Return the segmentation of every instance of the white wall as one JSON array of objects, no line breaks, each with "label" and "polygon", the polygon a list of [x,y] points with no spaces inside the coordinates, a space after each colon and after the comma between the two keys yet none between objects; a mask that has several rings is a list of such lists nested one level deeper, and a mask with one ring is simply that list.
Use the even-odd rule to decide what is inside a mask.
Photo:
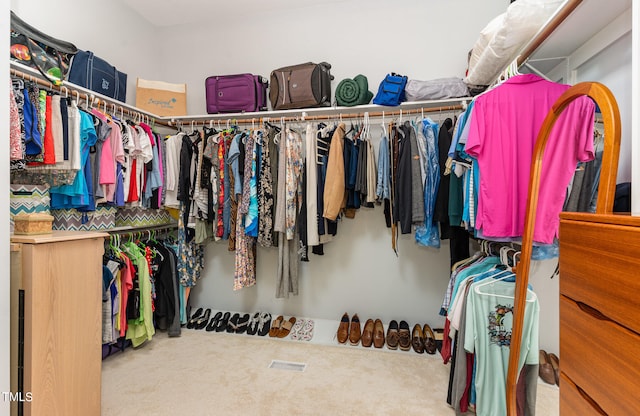
[{"label": "white wall", "polygon": [[622,132],[617,182],[618,183],[631,181],[631,165],[632,161],[631,142],[631,98],[631,77],[632,73],[631,68],[632,63],[631,32],[627,34],[577,68],[578,82],[587,81],[597,81],[608,87],[615,96],[620,112],[622,127]]},{"label": "white wall", "polygon": [[103,2],[95,0],[84,1],[70,0],[45,1],[41,0],[10,0],[11,8],[23,21],[54,37],[71,42],[83,50],[90,50],[113,65],[119,70],[128,74],[127,87],[127,103],[131,104],[135,103],[135,95],[136,77],[151,79],[160,79],[160,63],[157,52],[160,46],[156,41],[157,28],[143,19],[139,15],[125,7],[118,1]]},{"label": "white wall", "polygon": [[331,72],[335,76],[334,89],[343,78],[351,78],[360,73],[368,77],[371,92],[375,93],[379,83],[388,72],[397,72],[415,79],[430,79],[448,76],[464,76],[468,51],[473,45],[480,31],[491,19],[505,10],[508,4],[506,0],[483,1],[481,6],[474,0],[440,1],[404,0],[391,2],[380,0],[351,0],[298,8],[288,11],[274,11],[255,14],[249,10],[239,16],[210,17],[206,24],[192,24],[172,27],[159,33],[163,46],[160,52],[164,65],[164,78],[173,82],[186,82],[188,86],[188,110],[190,114],[205,114],[204,82],[207,76],[249,72],[267,77],[274,68],[310,61],[316,62],[327,61],[333,65]]},{"label": "white wall", "polygon": [[[0,303],[0,341],[0,392],[10,392],[10,345],[9,341],[10,325],[10,281],[9,277],[10,271],[9,221],[5,222],[0,222],[0,236],[4,236],[0,241],[0,277]],[[0,99],[0,137],[9,138],[9,108],[7,99]],[[0,216],[9,217],[9,179],[0,180],[0,206],[3,212]],[[8,58],[4,58],[0,63],[0,79],[6,80],[0,83],[0,97],[8,97],[9,93],[8,83],[9,71]],[[0,160],[6,161],[0,164],[4,172],[0,177],[9,178],[9,146],[0,146]],[[0,33],[9,33],[9,11],[7,7],[0,7],[0,14],[4,17],[0,18]],[[0,414],[9,414],[9,402],[4,400],[0,396]],[[3,42],[0,47],[0,56],[9,57],[9,42]]]}]

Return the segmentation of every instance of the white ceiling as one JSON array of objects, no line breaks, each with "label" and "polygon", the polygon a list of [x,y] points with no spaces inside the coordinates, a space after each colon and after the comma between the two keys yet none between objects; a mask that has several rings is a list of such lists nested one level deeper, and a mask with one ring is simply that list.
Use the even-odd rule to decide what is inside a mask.
[{"label": "white ceiling", "polygon": [[172,0],[118,0],[123,4],[136,12],[154,26],[162,27],[209,21],[218,22],[226,17],[239,17],[243,14],[251,12],[256,13],[281,10],[299,9],[346,2],[351,0],[233,0],[229,1],[223,0],[182,0],[178,1]]}]

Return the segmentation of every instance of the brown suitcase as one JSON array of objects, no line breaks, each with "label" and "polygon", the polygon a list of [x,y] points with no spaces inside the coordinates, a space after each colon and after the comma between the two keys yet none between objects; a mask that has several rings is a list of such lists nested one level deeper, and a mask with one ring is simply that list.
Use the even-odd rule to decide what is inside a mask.
[{"label": "brown suitcase", "polygon": [[269,96],[273,110],[329,106],[331,105],[331,81],[334,77],[330,75],[330,71],[331,65],[325,62],[317,64],[309,62],[307,63],[285,67],[277,69],[271,72],[270,81],[271,86]]}]

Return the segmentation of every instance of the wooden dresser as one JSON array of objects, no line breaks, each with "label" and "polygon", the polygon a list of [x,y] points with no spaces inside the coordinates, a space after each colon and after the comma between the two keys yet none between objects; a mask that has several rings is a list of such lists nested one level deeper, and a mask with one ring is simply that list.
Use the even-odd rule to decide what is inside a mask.
[{"label": "wooden dresser", "polygon": [[[12,248],[21,253],[21,267],[12,267],[12,274],[21,272],[21,276],[12,276],[11,294],[13,299],[22,290],[24,295],[24,389],[21,403],[12,402],[12,415],[22,406],[25,415],[48,416],[66,416],[70,415],[99,416],[101,411],[101,361],[102,261],[105,233],[55,231],[51,235],[11,236]],[[12,322],[17,320],[16,308],[12,308]],[[18,345],[17,339],[12,339],[12,352]]]},{"label": "wooden dresser", "polygon": [[604,215],[577,213],[562,213],[560,228],[560,415],[640,415],[640,218],[626,215]]}]

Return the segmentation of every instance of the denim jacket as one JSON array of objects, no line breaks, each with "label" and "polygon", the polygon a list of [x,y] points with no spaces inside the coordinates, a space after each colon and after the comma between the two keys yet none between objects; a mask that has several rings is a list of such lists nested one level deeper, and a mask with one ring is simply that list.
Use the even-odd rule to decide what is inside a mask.
[{"label": "denim jacket", "polygon": [[380,140],[378,159],[377,179],[376,198],[380,201],[386,199],[390,199],[390,164],[389,141],[386,135]]}]

